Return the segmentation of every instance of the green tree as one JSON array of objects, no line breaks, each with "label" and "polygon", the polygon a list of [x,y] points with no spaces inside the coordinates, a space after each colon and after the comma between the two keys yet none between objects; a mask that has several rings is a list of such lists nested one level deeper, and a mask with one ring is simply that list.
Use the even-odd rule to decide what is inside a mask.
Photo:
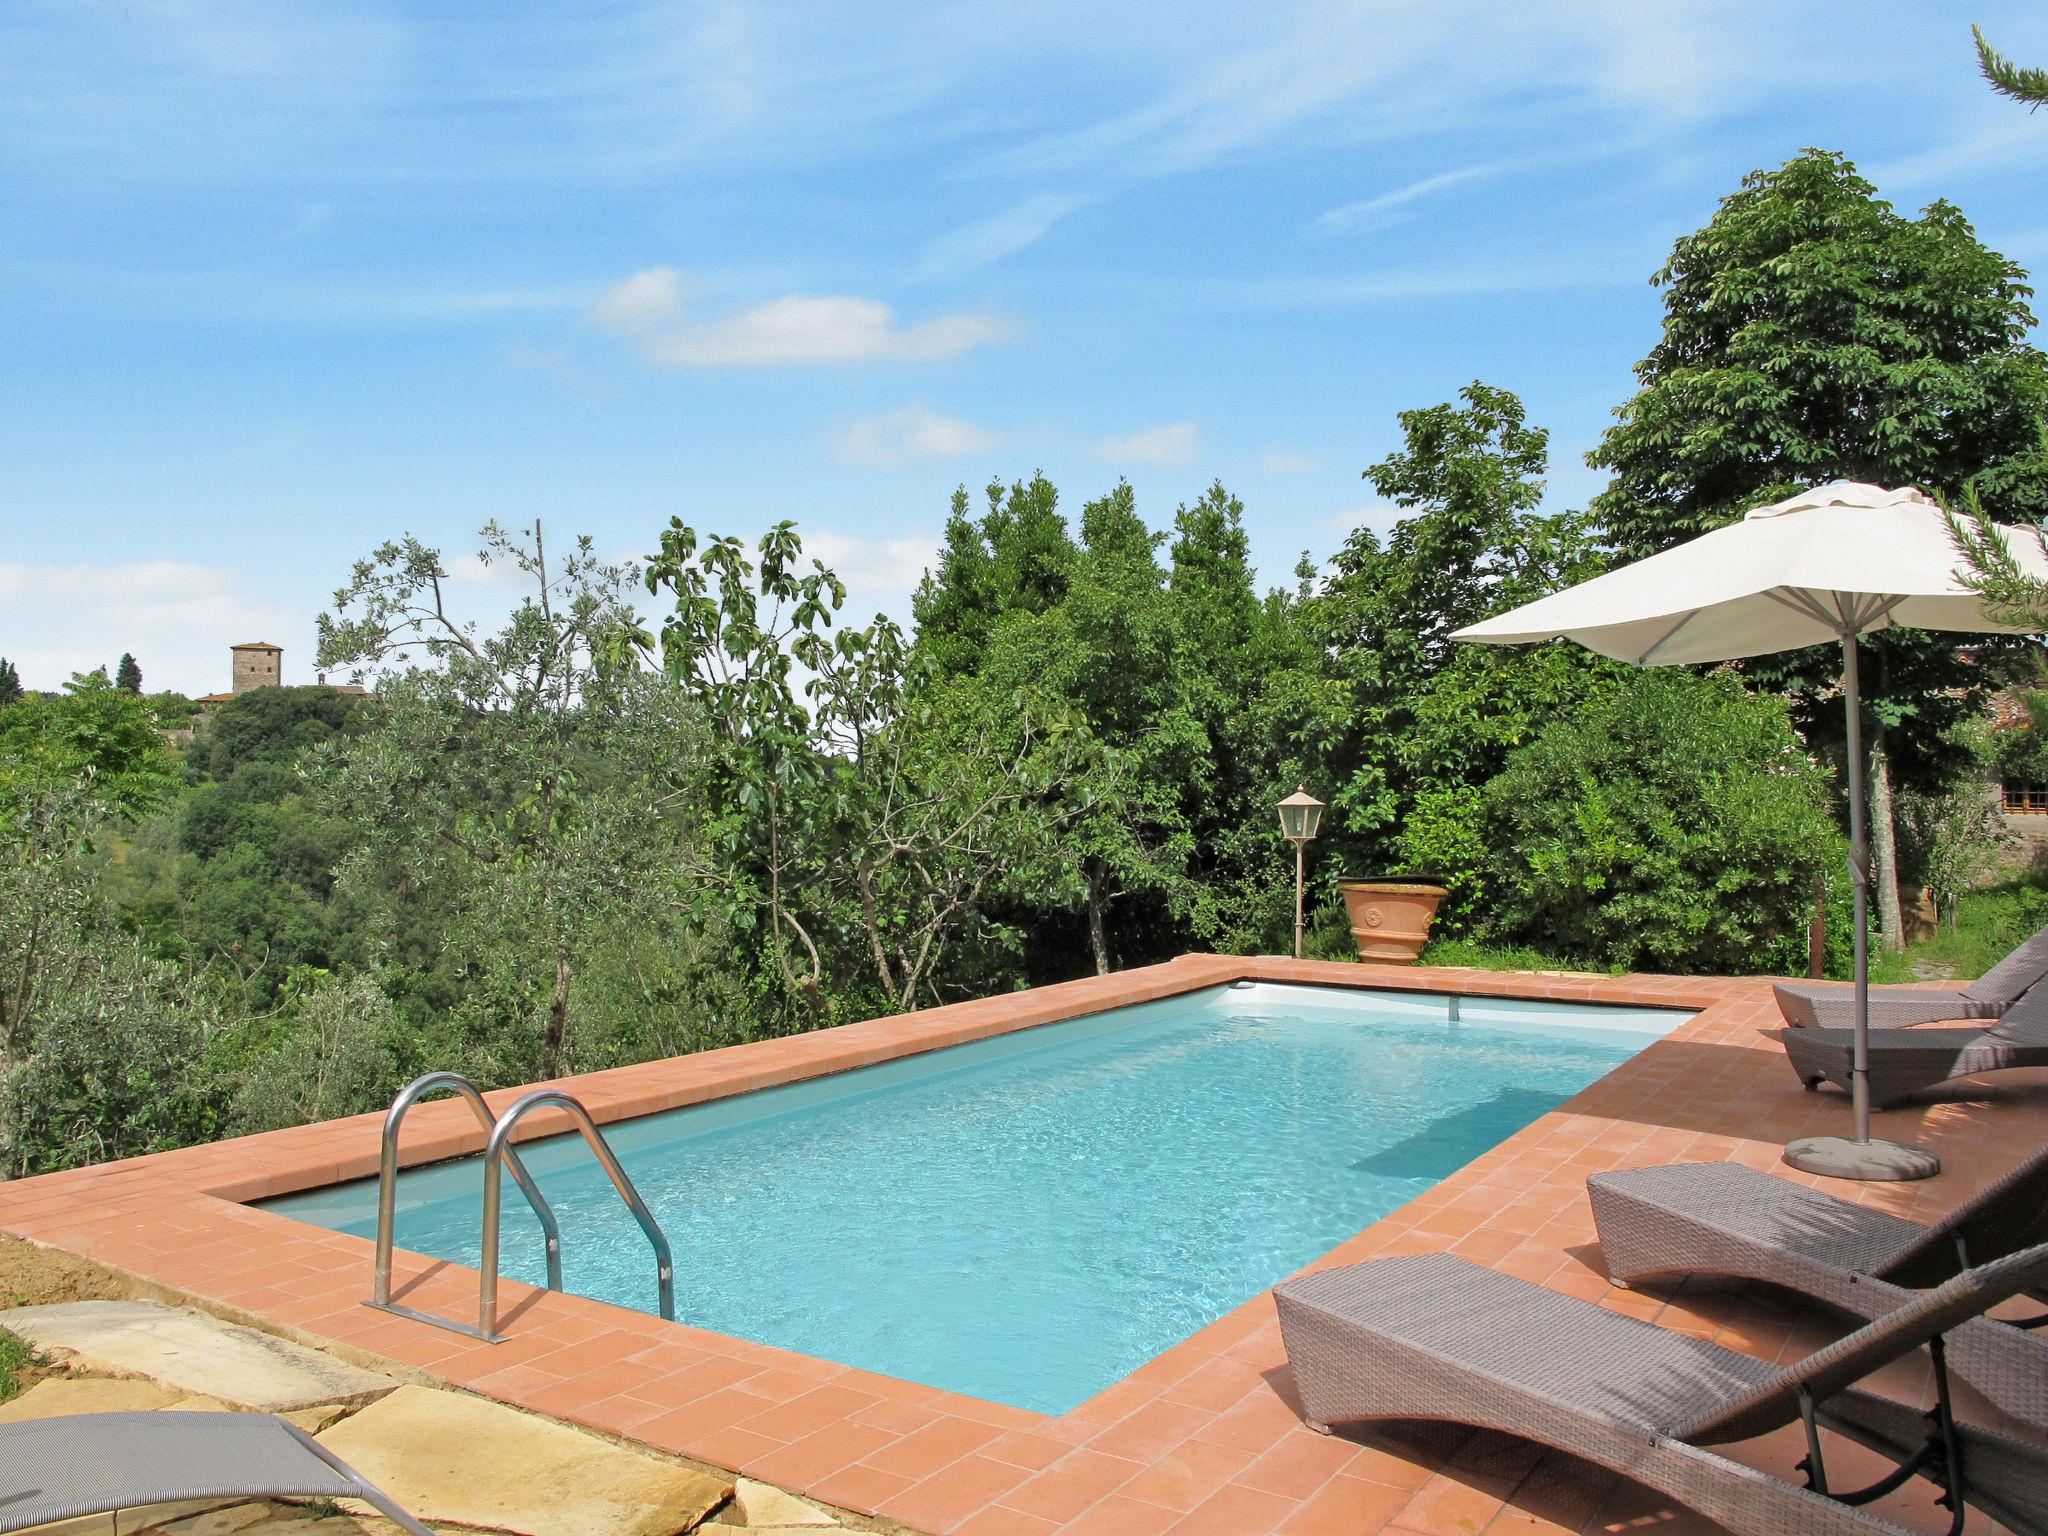
[{"label": "green tree", "polygon": [[1445,925],[1453,930],[1483,912],[1491,894],[1490,862],[1481,850],[1479,789],[1544,721],[1569,712],[1609,667],[1586,653],[1566,647],[1506,648],[1453,644],[1454,629],[1592,574],[1595,560],[1580,514],[1540,515],[1548,434],[1529,424],[1514,393],[1476,381],[1456,401],[1400,413],[1404,446],[1364,474],[1377,492],[1406,514],[1384,539],[1368,526],[1357,529],[1332,561],[1329,581],[1310,605],[1311,617],[1352,700],[1333,801],[1338,846],[1367,866],[1395,863],[1442,875],[1451,885]]},{"label": "green tree", "polygon": [[134,938],[120,931],[102,885],[106,846],[166,801],[177,781],[145,704],[111,684],[102,671],[75,677],[61,695],[26,697],[0,715],[0,1168],[17,1175],[156,1149],[203,1137],[217,1125],[218,1096],[207,1084],[201,1060],[220,1013],[204,980],[148,957]]},{"label": "green tree", "polygon": [[[1057,707],[1028,693],[996,694],[955,678],[953,686],[914,687],[906,642],[889,621],[832,633],[844,586],[819,561],[801,570],[801,543],[791,523],[769,530],[751,561],[737,538],[709,538],[674,520],[646,571],[649,588],[674,598],[658,639],[664,668],[706,720],[711,748],[698,784],[701,823],[693,876],[702,897],[718,902],[733,930],[761,938],[765,974],[813,1025],[831,1018],[846,1004],[913,1010],[943,989],[948,959],[987,950],[962,939],[992,939],[989,905],[1054,866],[1049,842],[1075,774],[1073,739]],[[795,682],[798,668],[809,674],[803,704]]]},{"label": "green tree", "polygon": [[2023,270],[1980,242],[1959,208],[1937,200],[1916,219],[1901,217],[1841,155],[1811,150],[1778,169],[1749,174],[1703,230],[1681,237],[1653,282],[1664,289],[1665,320],[1658,343],[1635,370],[1641,385],[1587,461],[1615,477],[1592,507],[1619,558],[1638,559],[1729,521],[1752,506],[1816,481],[1843,477],[1955,496],[1972,483],[2007,514],[2048,511],[2048,469],[2040,440],[2047,390],[2042,357],[2026,340],[2034,322]]},{"label": "green tree", "polygon": [[150,709],[139,699],[111,683],[103,669],[73,676],[59,695],[26,695],[0,717],[0,821],[29,814],[41,791],[60,799],[73,790],[115,820],[134,822],[163,803],[176,791],[176,773]]},{"label": "green tree", "polygon": [[[1775,170],[1752,173],[1701,231],[1682,237],[1653,281],[1664,288],[1665,320],[1657,345],[1635,370],[1641,385],[1588,461],[1614,478],[1592,507],[1617,557],[1634,560],[1723,524],[1802,485],[1837,478],[1919,487],[1949,499],[1973,490],[2008,517],[2038,518],[2048,507],[2048,458],[2042,436],[2048,369],[2026,338],[2033,324],[2023,270],[1980,242],[1958,208],[1939,200],[1911,219],[1896,213],[1841,155],[1812,150]],[[1879,911],[1887,944],[1900,943],[1894,822],[1886,810],[1896,784],[1935,791],[1950,759],[1939,747],[1989,684],[1985,669],[1958,662],[1951,639],[1898,630],[1868,641],[1865,683]],[[1832,692],[1840,659],[1831,647],[1745,664],[1746,676],[1797,698],[1808,739],[1838,748],[1840,724]]]},{"label": "green tree", "polygon": [[1504,934],[1542,949],[1632,968],[1687,972],[1792,971],[1803,955],[1806,917],[1815,876],[1841,853],[1828,810],[1828,776],[1806,755],[1781,698],[1745,692],[1734,677],[1651,668],[1625,677],[1587,702],[1575,716],[1557,719],[1517,753],[1484,791],[1492,843],[1500,856]]},{"label": "green tree", "polygon": [[656,796],[633,780],[599,782],[604,756],[591,745],[621,705],[618,636],[637,624],[626,599],[632,572],[597,560],[587,537],[552,555],[538,525],[515,535],[491,523],[483,530],[482,560],[511,567],[524,586],[520,602],[495,634],[454,618],[445,604],[441,555],[410,537],[362,560],[319,625],[322,668],[380,669],[378,728],[331,744],[322,767],[323,785],[360,837],[347,874],[362,887],[409,893],[407,901],[438,903],[444,938],[476,976],[464,999],[497,1075],[558,1075],[568,1050],[572,982],[579,959],[608,932],[628,922],[663,843],[650,834]]},{"label": "green tree", "polygon": [[18,701],[23,695],[23,690],[18,671],[13,662],[0,656],[0,710]]},{"label": "green tree", "polygon": [[406,1079],[400,1044],[406,1032],[403,1020],[371,974],[360,972],[345,978],[314,972],[291,1003],[282,1037],[254,1056],[236,1084],[230,1110],[234,1132],[245,1134],[336,1118],[388,1104]]},{"label": "green tree", "polygon": [[[360,840],[359,830],[324,803],[304,772],[308,755],[328,741],[355,733],[377,716],[369,701],[320,686],[251,689],[221,706],[192,740],[183,761],[184,793],[164,816],[142,828],[117,873],[128,921],[160,956],[223,964],[238,976],[252,1006],[270,1007],[294,967],[326,968],[367,958],[359,941],[363,912],[335,891],[335,871]],[[148,701],[161,719],[161,695]]]},{"label": "green tree", "polygon": [[139,695],[142,691],[142,672],[134,656],[130,653],[124,652],[119,661],[115,676],[115,686],[131,694]]},{"label": "green tree", "polygon": [[1180,792],[1192,850],[1187,867],[1193,890],[1192,931],[1203,942],[1224,950],[1278,949],[1292,922],[1292,863],[1278,837],[1274,805],[1303,778],[1320,782],[1326,763],[1287,750],[1294,712],[1312,689],[1304,688],[1299,671],[1305,664],[1320,672],[1322,659],[1309,657],[1290,628],[1295,609],[1283,603],[1261,603],[1244,527],[1242,502],[1218,482],[1200,498],[1176,509],[1169,551],[1169,586],[1181,651],[1181,705],[1199,732],[1199,749],[1189,754]]},{"label": "green tree", "polygon": [[[997,622],[977,674],[1000,692],[1056,699],[1073,729],[1087,737],[1077,756],[1074,817],[1061,840],[1062,870],[1047,872],[1085,922],[1088,952],[1099,975],[1129,960],[1157,958],[1160,930],[1184,930],[1194,895],[1187,868],[1195,849],[1187,789],[1208,748],[1202,729],[1187,703],[1188,680],[1176,605],[1157,555],[1163,537],[1144,525],[1129,484],[1123,483],[1083,508],[1080,538],[1063,596],[1043,612],[1017,608]],[[1023,914],[1032,947],[1051,949],[1068,936],[1055,910]]]},{"label": "green tree", "polygon": [[1078,553],[1058,504],[1058,492],[1040,473],[1005,488],[998,479],[985,487],[986,509],[980,517],[972,516],[966,487],[955,490],[938,564],[921,582],[912,600],[917,643],[925,659],[942,675],[973,673],[1000,617],[1014,611],[1043,613],[1063,597]]}]

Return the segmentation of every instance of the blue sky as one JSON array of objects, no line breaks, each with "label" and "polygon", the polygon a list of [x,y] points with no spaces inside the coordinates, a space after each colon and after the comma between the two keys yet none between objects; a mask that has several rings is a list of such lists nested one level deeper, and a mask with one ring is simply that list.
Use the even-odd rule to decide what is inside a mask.
[{"label": "blue sky", "polygon": [[[1779,3],[1323,4],[550,4],[432,0],[13,0],[0,14],[0,642],[34,687],[133,650],[151,687],[224,688],[230,642],[281,642],[288,680],[310,680],[313,618],[358,554],[406,530],[458,553],[485,517],[592,534],[607,553],[637,555],[672,513],[708,530],[750,533],[787,516],[848,576],[858,608],[903,612],[956,485],[1046,470],[1074,508],[1127,475],[1155,526],[1216,477],[1242,495],[1263,575],[1280,582],[1304,548],[1324,558],[1359,520],[1385,521],[1358,473],[1396,443],[1395,411],[1444,399],[1475,377],[1518,390],[1553,436],[1552,499],[1579,505],[1597,484],[1583,463],[1658,326],[1649,273],[1746,173],[1815,145],[1844,150],[1902,208],[1949,196],[1990,242],[2030,267],[2048,263],[2048,120],[1991,96],[1973,73],[1970,20],[2023,60],[2048,63],[2048,7]],[[461,600],[488,614],[504,595],[462,566]]]}]

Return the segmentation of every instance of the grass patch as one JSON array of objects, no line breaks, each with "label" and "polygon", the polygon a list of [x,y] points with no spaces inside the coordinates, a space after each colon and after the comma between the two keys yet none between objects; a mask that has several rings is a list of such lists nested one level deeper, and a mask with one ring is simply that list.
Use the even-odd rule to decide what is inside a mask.
[{"label": "grass patch", "polygon": [[[2026,877],[1966,893],[1957,901],[1957,925],[1952,931],[1945,919],[1932,937],[1907,947],[1903,953],[1888,954],[1877,948],[1874,911],[1870,979],[1881,984],[1915,981],[1924,972],[1965,981],[1977,979],[2048,922],[2048,883],[2037,877]],[[1426,944],[1420,964],[1497,971],[1564,971],[1598,975],[1624,975],[1623,968],[1552,955],[1527,946],[1487,943],[1464,938],[1445,938]],[[1318,912],[1307,937],[1306,952],[1311,959],[1357,960],[1350,931],[1339,912]],[[1840,967],[1846,977],[1846,959]]]},{"label": "grass patch", "polygon": [[1891,983],[1915,980],[1917,971],[1947,972],[1959,980],[1975,980],[2048,922],[2048,890],[2028,879],[1990,887],[1962,895],[1957,902],[1957,926],[1952,932],[1944,921],[1931,938],[1907,947],[1902,953],[1890,954],[1873,949],[1870,974],[1873,982]]},{"label": "grass patch", "polygon": [[22,1388],[21,1375],[30,1368],[41,1363],[32,1347],[10,1332],[0,1328],[0,1402],[13,1398]]},{"label": "grass patch", "polygon": [[1622,974],[1619,967],[1600,967],[1585,962],[1548,955],[1529,947],[1487,944],[1467,939],[1444,939],[1427,943],[1418,962],[1424,965],[1472,968],[1495,971],[1568,971],[1612,975]]}]

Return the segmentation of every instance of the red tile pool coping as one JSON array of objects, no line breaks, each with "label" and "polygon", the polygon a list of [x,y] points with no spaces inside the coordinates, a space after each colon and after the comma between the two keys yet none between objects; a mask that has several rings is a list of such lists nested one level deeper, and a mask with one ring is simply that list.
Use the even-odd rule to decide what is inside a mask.
[{"label": "red tile pool coping", "polygon": [[[1068,1413],[1054,1418],[908,1383],[587,1300],[504,1283],[505,1342],[493,1346],[366,1308],[373,1245],[240,1203],[375,1174],[381,1116],[365,1115],[0,1185],[0,1230],[104,1262],[206,1309],[742,1473],[939,1536],[1222,1536],[1469,1532],[1714,1529],[1630,1483],[1507,1437],[1404,1425],[1324,1438],[1301,1426],[1269,1293],[1228,1314]],[[1310,1266],[1443,1249],[1572,1295],[1771,1358],[1801,1354],[1833,1334],[1825,1319],[1749,1288],[1617,1290],[1605,1280],[1582,1182],[1593,1171],[1686,1160],[1732,1160],[1812,1184],[1778,1163],[1783,1141],[1848,1123],[1844,1098],[1803,1092],[1763,1030],[1776,1022],[1767,981],[1637,976],[1618,978],[1395,968],[1263,958],[1186,956],[1168,964],[563,1080],[603,1124],[1242,979],[1686,1008],[1696,1015],[1572,1099]],[[1917,1185],[1827,1185],[1835,1193],[1927,1220],[2011,1166],[2048,1135],[2048,1073],[2008,1072],[1879,1116],[1879,1134],[1934,1145],[1946,1162],[1942,1177]],[[433,1101],[412,1111],[401,1156],[407,1166],[479,1151],[483,1134],[459,1101]],[[474,1272],[401,1252],[399,1300],[451,1316],[474,1315]],[[1880,1507],[1907,1525],[1946,1526],[1926,1495],[1908,1491]],[[1801,1449],[1782,1433],[1736,1451],[1783,1473]],[[1925,1373],[1906,1361],[1881,1386],[1919,1400]],[[553,1134],[567,1123],[535,1115],[531,1135]]]}]

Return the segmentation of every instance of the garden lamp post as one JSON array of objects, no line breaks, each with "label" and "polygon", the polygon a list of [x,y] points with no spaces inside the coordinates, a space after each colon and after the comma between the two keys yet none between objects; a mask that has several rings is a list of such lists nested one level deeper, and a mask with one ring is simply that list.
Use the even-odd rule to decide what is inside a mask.
[{"label": "garden lamp post", "polygon": [[1304,941],[1304,884],[1306,844],[1317,836],[1324,803],[1307,794],[1304,787],[1298,786],[1296,793],[1280,801],[1278,807],[1283,837],[1295,845],[1297,866],[1294,958],[1303,959]]}]

